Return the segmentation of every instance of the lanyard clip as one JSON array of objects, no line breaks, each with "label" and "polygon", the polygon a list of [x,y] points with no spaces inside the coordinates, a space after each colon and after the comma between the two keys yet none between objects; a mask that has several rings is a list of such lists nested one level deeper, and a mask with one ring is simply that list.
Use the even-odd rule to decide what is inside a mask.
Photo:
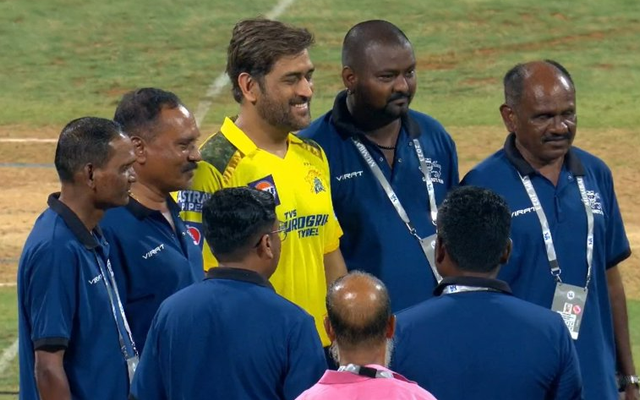
[{"label": "lanyard clip", "polygon": [[551,274],[555,279],[558,283],[562,283],[561,276],[560,278],[561,274],[562,271],[558,264],[557,260],[554,260],[550,261],[551,266],[550,271],[551,269]]}]

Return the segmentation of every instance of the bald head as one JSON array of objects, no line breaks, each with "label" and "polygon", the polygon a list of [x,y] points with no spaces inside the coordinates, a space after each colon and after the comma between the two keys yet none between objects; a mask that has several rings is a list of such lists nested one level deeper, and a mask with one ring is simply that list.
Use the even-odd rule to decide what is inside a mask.
[{"label": "bald head", "polygon": [[545,60],[543,61],[535,61],[516,65],[507,72],[503,80],[505,99],[505,103],[511,107],[516,107],[522,98],[525,88],[525,84],[528,80],[532,79],[536,80],[541,79],[553,79],[562,81],[563,84],[575,91],[574,83],[570,74],[564,66],[557,62],[552,60]]},{"label": "bald head", "polygon": [[351,68],[357,70],[365,59],[366,51],[373,46],[411,46],[409,41],[404,32],[390,22],[382,20],[371,20],[357,24],[348,31],[343,41],[342,58],[342,64]]},{"label": "bald head", "polygon": [[326,301],[329,321],[335,334],[335,341],[339,343],[341,348],[349,348],[364,347],[384,343],[386,339],[387,327],[392,316],[390,301],[387,290],[383,283],[372,275],[363,272],[355,271],[335,281],[328,290]]}]

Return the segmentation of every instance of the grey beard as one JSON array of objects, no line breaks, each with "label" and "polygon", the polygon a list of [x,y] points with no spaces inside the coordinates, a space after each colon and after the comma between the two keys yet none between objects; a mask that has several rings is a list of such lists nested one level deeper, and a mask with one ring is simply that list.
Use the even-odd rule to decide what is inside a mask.
[{"label": "grey beard", "polygon": [[[386,339],[386,345],[384,367],[388,367],[390,363],[394,348],[394,343],[393,339]],[[338,342],[334,341],[329,348],[330,354],[333,359],[338,365],[342,365],[340,363],[340,352]]]}]

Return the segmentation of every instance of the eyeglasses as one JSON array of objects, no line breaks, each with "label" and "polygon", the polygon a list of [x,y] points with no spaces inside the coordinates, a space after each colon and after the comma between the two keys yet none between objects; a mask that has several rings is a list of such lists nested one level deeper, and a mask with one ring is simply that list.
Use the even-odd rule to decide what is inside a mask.
[{"label": "eyeglasses", "polygon": [[[278,229],[265,233],[270,235],[274,234],[278,234],[279,237],[281,241],[284,241],[287,237],[287,226],[285,222],[279,221],[278,224]],[[258,241],[254,247],[258,247],[264,235],[263,233]]]}]

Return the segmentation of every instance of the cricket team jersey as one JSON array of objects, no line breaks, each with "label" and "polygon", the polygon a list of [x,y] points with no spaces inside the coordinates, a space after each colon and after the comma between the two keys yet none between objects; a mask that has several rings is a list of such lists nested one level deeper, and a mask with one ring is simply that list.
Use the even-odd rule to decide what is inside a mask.
[{"label": "cricket team jersey", "polygon": [[204,268],[216,267],[217,263],[208,246],[203,246],[202,209],[204,202],[217,190],[231,187],[248,186],[270,192],[275,197],[277,217],[286,224],[287,237],[282,243],[282,250],[279,265],[270,280],[277,293],[299,305],[313,316],[324,346],[330,343],[322,325],[326,313],[325,300],[327,286],[323,259],[324,255],[338,249],[342,231],[334,214],[331,196],[328,162],[322,149],[313,141],[299,138],[291,133],[288,138],[288,148],[286,156],[282,158],[260,149],[235,124],[231,118],[226,118],[219,132],[208,138],[201,147],[202,160],[198,165],[191,189],[178,192],[177,199],[182,211],[182,216],[196,242],[203,248]]}]

